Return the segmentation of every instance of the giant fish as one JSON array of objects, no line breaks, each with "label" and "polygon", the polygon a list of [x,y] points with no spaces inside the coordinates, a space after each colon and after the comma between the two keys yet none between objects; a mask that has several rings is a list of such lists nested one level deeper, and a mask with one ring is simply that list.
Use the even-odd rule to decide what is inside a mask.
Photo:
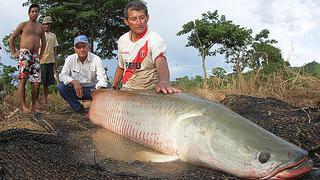
[{"label": "giant fish", "polygon": [[153,92],[102,90],[98,90],[92,94],[93,98],[88,115],[92,122],[117,133],[145,146],[149,147],[166,154],[176,155],[181,160],[192,164],[204,166],[236,176],[240,178],[255,179],[281,179],[298,177],[312,170],[313,164],[306,151],[280,138],[255,124],[249,120],[228,109],[224,105],[196,97],[183,93],[178,93],[171,95],[165,95]]}]

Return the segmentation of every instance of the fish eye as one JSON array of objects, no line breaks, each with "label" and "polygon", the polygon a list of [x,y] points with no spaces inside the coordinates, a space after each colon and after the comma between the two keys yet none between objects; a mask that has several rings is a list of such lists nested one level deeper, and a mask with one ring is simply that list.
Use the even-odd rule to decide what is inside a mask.
[{"label": "fish eye", "polygon": [[269,161],[269,160],[271,156],[270,152],[266,150],[261,150],[263,151],[258,152],[257,157],[258,161],[262,164],[263,164]]}]

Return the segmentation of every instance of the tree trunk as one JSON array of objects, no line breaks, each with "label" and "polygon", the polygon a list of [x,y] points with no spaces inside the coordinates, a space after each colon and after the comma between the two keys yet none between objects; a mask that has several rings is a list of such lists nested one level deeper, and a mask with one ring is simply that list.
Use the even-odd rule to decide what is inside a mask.
[{"label": "tree trunk", "polygon": [[89,38],[90,40],[90,52],[92,52],[93,54],[94,50],[94,43],[95,37],[93,31],[91,31],[90,34]]},{"label": "tree trunk", "polygon": [[207,78],[206,68],[205,61],[206,56],[205,49],[204,47],[202,50],[202,64],[203,74],[204,84],[203,84],[205,89],[207,90],[208,89]]},{"label": "tree trunk", "polygon": [[240,74],[241,72],[241,66],[240,55],[238,54],[236,54],[236,68],[237,74]]},{"label": "tree trunk", "polygon": [[91,37],[90,46],[90,52],[92,52],[93,54],[94,50],[94,43]]},{"label": "tree trunk", "polygon": [[239,60],[236,60],[236,70],[237,74],[240,74],[241,73],[241,69],[240,62]]}]

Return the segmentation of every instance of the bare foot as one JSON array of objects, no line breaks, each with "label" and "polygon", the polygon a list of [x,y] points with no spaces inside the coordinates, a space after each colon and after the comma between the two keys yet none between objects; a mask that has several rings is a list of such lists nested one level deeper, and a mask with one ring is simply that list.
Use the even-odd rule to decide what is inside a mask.
[{"label": "bare foot", "polygon": [[36,99],[34,106],[31,102],[30,104],[30,108],[29,108],[31,112],[41,113],[45,108],[46,110],[46,104],[45,104],[37,99],[37,101]]},{"label": "bare foot", "polygon": [[48,109],[48,103],[43,102],[41,108],[42,110],[47,111]]},{"label": "bare foot", "polygon": [[38,107],[35,107],[34,112],[39,113],[43,112],[42,111],[42,109]]},{"label": "bare foot", "polygon": [[29,108],[30,112],[34,112],[35,108],[36,107],[32,105],[31,104]]},{"label": "bare foot", "polygon": [[21,114],[22,113],[31,113],[32,111],[25,106],[24,106],[20,107]]},{"label": "bare foot", "polygon": [[41,101],[37,100],[35,102],[35,106],[36,108],[40,108],[44,105],[43,104]]},{"label": "bare foot", "polygon": [[28,109],[32,112],[38,113],[42,113],[42,111],[41,107],[30,105],[30,109]]}]

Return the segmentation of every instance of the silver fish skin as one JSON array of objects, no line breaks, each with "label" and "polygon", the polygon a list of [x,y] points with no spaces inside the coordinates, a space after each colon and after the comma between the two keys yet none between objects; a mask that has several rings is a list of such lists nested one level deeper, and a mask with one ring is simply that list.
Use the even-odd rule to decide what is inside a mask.
[{"label": "silver fish skin", "polygon": [[152,148],[163,153],[177,155],[180,160],[193,164],[204,166],[230,174],[241,178],[252,179],[274,179],[293,178],[298,177],[312,170],[313,163],[308,157],[308,153],[304,150],[282,139],[260,127],[249,120],[228,109],[224,105],[196,97],[183,93],[178,93],[171,95],[165,95],[152,92],[132,91],[98,90],[92,94],[93,98],[88,115],[92,122],[117,133],[145,146]]}]

